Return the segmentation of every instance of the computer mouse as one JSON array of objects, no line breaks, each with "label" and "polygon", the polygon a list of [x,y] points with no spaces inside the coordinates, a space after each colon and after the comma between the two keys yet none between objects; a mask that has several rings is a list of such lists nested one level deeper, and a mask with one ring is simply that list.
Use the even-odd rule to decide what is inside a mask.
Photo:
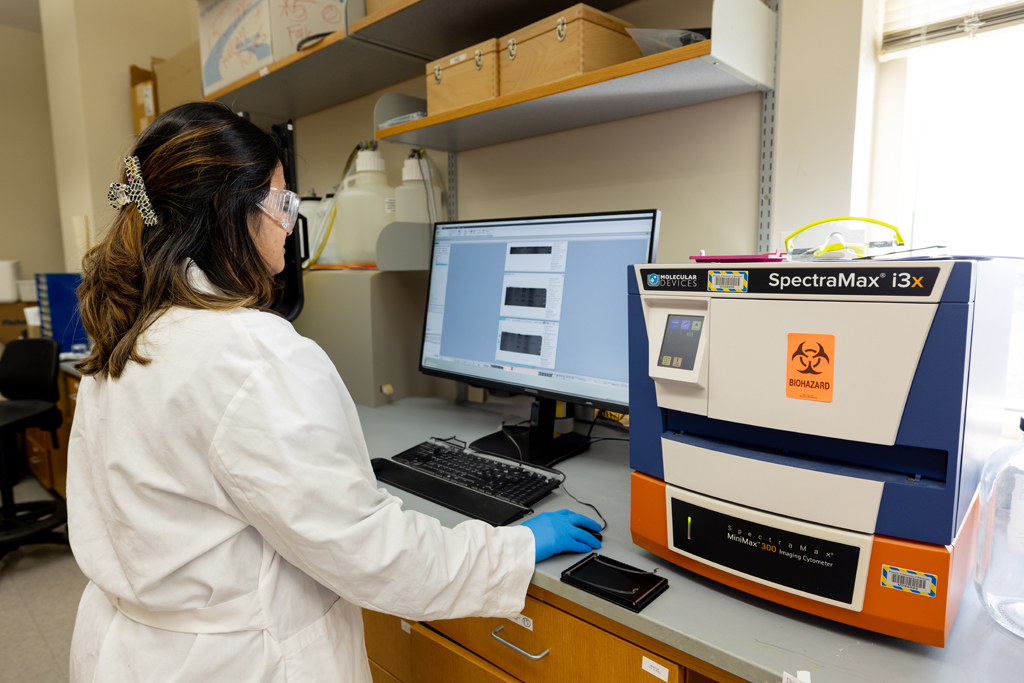
[{"label": "computer mouse", "polygon": [[583,529],[586,531],[596,538],[599,542],[603,542],[603,537],[601,533],[602,532],[592,531],[588,529]]}]

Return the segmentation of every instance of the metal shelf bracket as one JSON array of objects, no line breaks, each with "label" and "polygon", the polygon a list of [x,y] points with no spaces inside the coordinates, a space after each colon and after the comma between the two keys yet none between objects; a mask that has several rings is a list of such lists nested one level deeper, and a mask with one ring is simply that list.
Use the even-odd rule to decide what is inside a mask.
[{"label": "metal shelf bracket", "polygon": [[[762,121],[760,155],[760,182],[757,239],[757,253],[766,253],[772,251],[771,246],[774,203],[774,164],[776,117],[776,89],[763,91]],[[780,0],[766,0],[766,5],[776,13],[775,59],[773,66],[773,83],[777,88],[779,35],[778,12]]]}]

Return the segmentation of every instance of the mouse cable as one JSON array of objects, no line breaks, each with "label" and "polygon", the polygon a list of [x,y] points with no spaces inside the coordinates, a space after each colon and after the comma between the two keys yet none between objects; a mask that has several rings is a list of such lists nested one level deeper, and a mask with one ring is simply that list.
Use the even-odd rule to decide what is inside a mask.
[{"label": "mouse cable", "polygon": [[[561,483],[561,487],[565,492],[568,495],[575,501],[581,505],[589,507],[595,512],[600,519],[603,525],[601,528],[602,533],[609,525],[597,507],[592,504],[579,499],[570,492],[568,490],[565,485],[565,479],[563,479]],[[564,473],[561,474],[565,477]]]}]

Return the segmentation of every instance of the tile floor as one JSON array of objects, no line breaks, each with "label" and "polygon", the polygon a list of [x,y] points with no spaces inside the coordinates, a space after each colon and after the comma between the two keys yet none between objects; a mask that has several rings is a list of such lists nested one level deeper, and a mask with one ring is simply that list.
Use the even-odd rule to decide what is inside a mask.
[{"label": "tile floor", "polygon": [[[34,545],[13,551],[0,560],[0,683],[66,683],[68,679],[68,664],[71,640],[78,603],[87,581],[79,569],[69,547],[56,545]],[[15,500],[22,501],[47,498],[46,492],[34,478],[29,477],[15,487]]]}]

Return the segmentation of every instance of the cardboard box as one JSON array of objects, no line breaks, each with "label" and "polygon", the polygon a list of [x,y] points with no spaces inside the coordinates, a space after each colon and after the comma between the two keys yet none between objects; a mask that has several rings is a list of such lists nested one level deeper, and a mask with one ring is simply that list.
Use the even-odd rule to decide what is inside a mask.
[{"label": "cardboard box", "polygon": [[497,57],[498,43],[496,39],[492,39],[427,64],[426,69],[427,111],[431,116],[492,98],[497,97],[499,88]]},{"label": "cardboard box", "polygon": [[274,60],[271,33],[271,0],[198,0],[198,6],[203,94],[208,95],[272,64]]},{"label": "cardboard box", "polygon": [[[271,31],[274,59],[278,61],[296,52],[299,42],[311,36],[343,30],[345,26],[345,0],[285,0],[274,2],[271,6]],[[348,20],[353,21],[354,17],[350,16]]]},{"label": "cardboard box", "polygon": [[201,100],[203,96],[202,81],[202,66],[200,44],[196,41],[181,52],[163,61],[154,60],[153,69],[156,81],[158,109],[161,113],[183,103]]},{"label": "cardboard box", "polygon": [[586,73],[641,57],[641,51],[625,29],[634,25],[583,4],[578,4],[499,39],[499,66],[500,92],[502,96],[536,87],[554,81]]},{"label": "cardboard box", "polygon": [[25,303],[14,303],[10,304],[0,304],[0,343],[5,344],[20,337],[23,333],[27,332],[27,322],[24,309],[30,307],[31,304]]},{"label": "cardboard box", "polygon": [[154,119],[158,112],[154,72],[132,65],[130,69],[132,115],[134,134],[138,135]]}]

